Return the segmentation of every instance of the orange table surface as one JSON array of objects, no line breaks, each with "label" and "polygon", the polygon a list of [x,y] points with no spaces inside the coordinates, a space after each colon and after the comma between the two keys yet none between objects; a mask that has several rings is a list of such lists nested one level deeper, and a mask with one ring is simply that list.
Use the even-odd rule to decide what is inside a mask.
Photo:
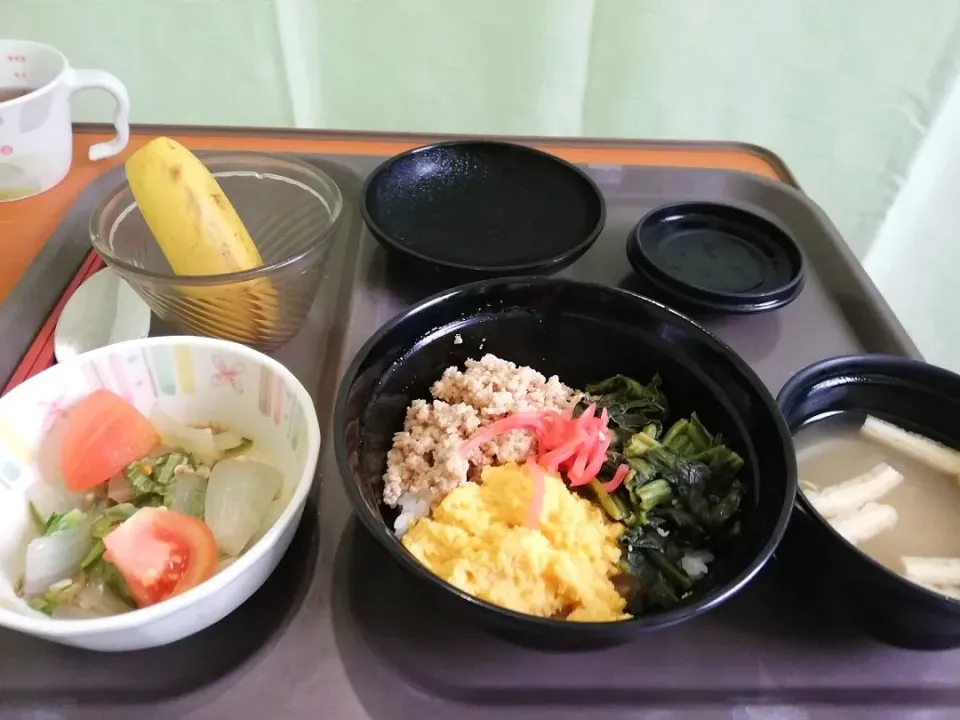
[{"label": "orange table surface", "polygon": [[[427,136],[315,131],[203,128],[163,126],[133,128],[129,145],[122,155],[94,163],[87,158],[88,147],[111,136],[103,126],[79,126],[75,127],[72,169],[63,182],[46,193],[20,201],[0,204],[0,240],[4,244],[0,259],[0,301],[6,298],[85,187],[99,176],[122,163],[128,155],[157,135],[169,135],[193,150],[220,150],[310,154],[391,155],[439,139]],[[563,139],[555,138],[515,138],[575,163],[695,167],[736,170],[794,183],[789,171],[775,155],[753,146],[725,143],[700,143]]]}]

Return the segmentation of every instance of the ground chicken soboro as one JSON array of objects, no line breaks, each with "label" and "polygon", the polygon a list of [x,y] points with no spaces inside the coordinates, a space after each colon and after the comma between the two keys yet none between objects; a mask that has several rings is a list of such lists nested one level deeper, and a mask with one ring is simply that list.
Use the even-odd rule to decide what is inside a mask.
[{"label": "ground chicken soboro", "polygon": [[[514,431],[489,442],[464,459],[459,454],[460,444],[481,427],[512,413],[551,410],[560,411],[573,407],[581,395],[565,385],[555,376],[547,378],[535,370],[486,354],[479,360],[467,360],[463,371],[451,366],[432,387],[433,401],[415,400],[408,409],[402,431],[396,434],[387,458],[383,497],[386,505],[396,507],[405,493],[415,497],[428,508],[468,478],[477,479],[483,467],[494,464],[523,461],[532,450],[533,436],[522,430]],[[422,516],[424,507],[415,513]]]}]

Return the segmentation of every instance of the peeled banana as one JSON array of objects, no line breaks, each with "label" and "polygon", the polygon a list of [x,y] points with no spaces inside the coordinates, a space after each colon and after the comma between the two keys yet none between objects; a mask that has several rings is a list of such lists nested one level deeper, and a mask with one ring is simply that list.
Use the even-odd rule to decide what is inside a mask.
[{"label": "peeled banana", "polygon": [[[178,275],[216,275],[251,270],[264,265],[261,255],[236,211],[209,170],[192,152],[171,138],[159,136],[143,146],[125,162],[128,183],[145,221],[174,272]],[[265,278],[257,278],[238,285],[199,287],[182,286],[178,291],[192,301],[188,318],[182,318],[194,331],[255,344],[277,319],[277,296],[271,282]]]}]

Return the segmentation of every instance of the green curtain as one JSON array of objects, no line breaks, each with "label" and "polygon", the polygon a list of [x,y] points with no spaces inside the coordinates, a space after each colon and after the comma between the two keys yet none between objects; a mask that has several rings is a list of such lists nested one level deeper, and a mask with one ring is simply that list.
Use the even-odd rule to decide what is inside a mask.
[{"label": "green curtain", "polygon": [[[108,68],[130,85],[135,120],[145,122],[515,134],[740,140],[767,146],[785,158],[808,193],[826,209],[857,253],[864,257],[960,58],[960,3],[951,0],[394,0],[0,0],[0,35],[46,40],[62,48],[76,65]],[[77,101],[79,119],[107,119],[107,100],[90,93]]]}]

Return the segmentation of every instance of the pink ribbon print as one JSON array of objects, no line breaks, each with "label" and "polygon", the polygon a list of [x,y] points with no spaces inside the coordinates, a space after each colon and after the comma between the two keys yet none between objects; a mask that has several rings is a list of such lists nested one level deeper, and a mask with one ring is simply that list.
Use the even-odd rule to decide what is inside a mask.
[{"label": "pink ribbon print", "polygon": [[216,371],[211,378],[211,385],[218,387],[229,384],[232,389],[239,393],[243,393],[243,387],[240,377],[244,372],[245,368],[242,363],[237,363],[229,364],[219,355],[212,355],[211,360]]},{"label": "pink ribbon print", "polygon": [[40,401],[38,404],[43,415],[42,432],[46,433],[60,417],[66,413],[69,407],[63,394],[51,400],[45,401]]}]

